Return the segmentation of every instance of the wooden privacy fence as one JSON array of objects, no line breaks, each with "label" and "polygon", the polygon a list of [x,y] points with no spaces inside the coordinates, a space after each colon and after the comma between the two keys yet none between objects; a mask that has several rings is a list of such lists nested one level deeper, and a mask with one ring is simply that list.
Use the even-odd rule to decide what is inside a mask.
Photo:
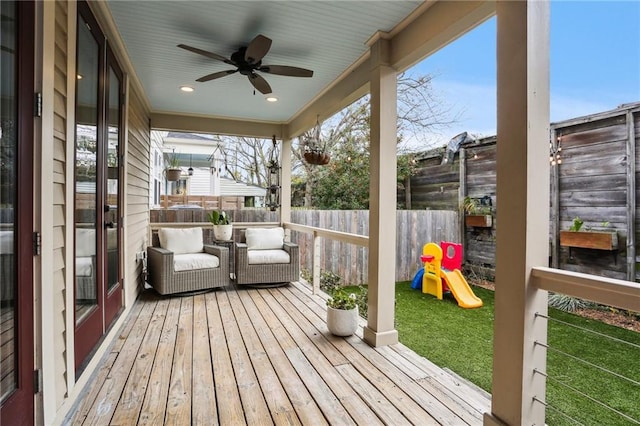
[{"label": "wooden privacy fence", "polygon": [[[396,246],[396,257],[387,260],[396,262],[396,281],[404,281],[412,279],[420,264],[419,258],[423,245],[429,242],[452,241],[459,242],[459,226],[456,212],[448,211],[398,211],[395,224],[396,228],[396,242],[388,242]],[[320,248],[320,269],[330,271],[342,277],[345,284],[359,284],[368,282],[368,248],[322,238]],[[369,211],[332,211],[294,210],[292,214],[292,222],[313,227],[360,235],[369,235]],[[313,267],[313,235],[294,231],[291,238],[300,245],[301,268],[311,271]]]},{"label": "wooden privacy fence", "polygon": [[[539,141],[550,146],[551,199],[550,206],[539,206],[550,211],[550,265],[561,269],[632,281],[636,281],[636,243],[638,235],[638,185],[640,157],[640,102],[622,106],[615,110],[552,124],[549,140]],[[462,145],[451,161],[443,163],[444,149],[431,151],[418,158],[419,170],[405,186],[410,194],[398,193],[398,202],[408,201],[410,208],[459,210],[465,196],[476,198],[490,197],[493,206],[489,207],[493,222],[489,227],[464,226],[465,262],[495,268],[495,233],[499,224],[495,215],[500,203],[496,198],[496,137],[491,137]],[[560,244],[560,231],[568,230],[576,216],[584,221],[583,229],[616,232],[618,241],[617,248],[612,251]]]},{"label": "wooden privacy fence", "polygon": [[[397,232],[396,242],[388,242],[396,245],[396,258],[387,260],[396,262],[396,281],[411,280],[420,265],[419,258],[423,245],[429,242],[451,241],[459,242],[460,229],[456,212],[448,211],[426,211],[398,211],[395,224]],[[368,283],[368,248],[342,241],[320,238],[318,250],[321,270],[330,271],[342,277],[345,284],[355,284]],[[369,211],[362,211],[293,210],[291,223],[346,233],[367,236],[369,232]],[[159,209],[151,211],[151,228],[174,223],[189,224],[206,227],[206,210],[171,210]],[[292,230],[290,239],[300,245],[301,268],[312,271],[314,255],[314,234]],[[239,222],[244,226],[259,222],[268,223],[271,227],[276,219],[275,213],[259,209],[243,209],[229,212],[235,223]],[[207,233],[207,240],[211,238]]]}]

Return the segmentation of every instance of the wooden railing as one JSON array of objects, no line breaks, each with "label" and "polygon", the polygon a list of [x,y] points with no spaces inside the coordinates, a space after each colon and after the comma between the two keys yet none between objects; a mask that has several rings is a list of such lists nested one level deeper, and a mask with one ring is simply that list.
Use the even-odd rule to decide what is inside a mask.
[{"label": "wooden railing", "polygon": [[321,238],[327,238],[333,240],[368,248],[369,244],[369,237],[365,236],[320,228],[292,223],[286,222],[284,226],[286,230],[301,232],[313,235],[313,255],[312,278],[312,283],[313,293],[317,294],[320,288],[321,242]]},{"label": "wooden railing", "polygon": [[[533,267],[531,273],[531,282],[534,287],[540,290],[549,291],[587,300],[604,305],[632,311],[640,312],[640,284],[632,282],[545,267]],[[539,365],[531,365],[532,371],[525,371],[522,375],[537,374],[543,376],[545,381],[553,380],[555,384],[559,382],[558,378],[554,378],[548,374],[547,360]],[[610,406],[608,401],[599,399],[596,395],[586,396],[593,401],[597,406],[637,423],[638,422]],[[550,347],[547,341],[537,341],[534,334],[530,332],[524,334],[525,347],[541,347],[546,349]],[[610,366],[590,364],[577,354],[566,355],[598,369],[597,371],[610,372]],[[532,312],[536,321],[540,320],[549,321],[553,320],[548,315],[537,312]],[[546,394],[544,400],[534,396],[534,401],[542,404],[548,409],[552,407]],[[567,386],[564,391],[572,392],[585,396],[581,391]],[[561,411],[559,412],[577,423],[581,422]],[[615,378],[629,379],[613,372]],[[592,380],[599,380],[597,374]],[[612,340],[621,341],[610,336]],[[556,353],[562,353],[555,348]]]},{"label": "wooden railing", "polygon": [[[151,222],[149,228],[148,241],[150,246],[153,242],[153,236],[159,228],[186,228],[199,227],[206,231],[204,237],[206,243],[212,240],[212,224],[208,222]],[[275,227],[281,225],[277,222],[234,222],[233,225],[234,238],[236,232],[239,230],[246,229],[252,227]],[[211,236],[208,235],[210,232]]]},{"label": "wooden railing", "polygon": [[167,208],[178,205],[195,205],[207,210],[218,209],[224,210],[241,209],[244,207],[244,197],[227,197],[219,196],[197,195],[188,195],[161,195],[161,200],[160,204],[162,208]]},{"label": "wooden railing", "polygon": [[533,285],[540,289],[564,294],[582,299],[586,299],[604,305],[640,312],[640,284],[621,280],[568,271],[545,267],[534,267],[531,274]]}]

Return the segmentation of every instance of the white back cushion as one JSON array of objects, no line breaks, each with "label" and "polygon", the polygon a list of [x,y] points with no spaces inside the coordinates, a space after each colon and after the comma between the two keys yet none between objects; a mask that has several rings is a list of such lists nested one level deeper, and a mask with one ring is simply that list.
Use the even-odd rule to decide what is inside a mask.
[{"label": "white back cushion", "polygon": [[0,254],[8,254],[13,253],[14,245],[14,239],[13,237],[14,231],[0,231]]},{"label": "white back cushion", "polygon": [[180,229],[166,228],[160,228],[158,231],[158,235],[161,248],[171,251],[175,254],[181,254],[203,252],[203,236],[202,229],[198,227],[193,228],[184,228]]},{"label": "white back cushion", "polygon": [[81,228],[76,228],[76,257],[88,257],[92,256],[96,254],[96,236],[95,229]]},{"label": "white back cushion", "polygon": [[284,242],[284,230],[281,226],[276,228],[248,228],[245,233],[247,248],[249,250],[265,250],[282,249]]}]

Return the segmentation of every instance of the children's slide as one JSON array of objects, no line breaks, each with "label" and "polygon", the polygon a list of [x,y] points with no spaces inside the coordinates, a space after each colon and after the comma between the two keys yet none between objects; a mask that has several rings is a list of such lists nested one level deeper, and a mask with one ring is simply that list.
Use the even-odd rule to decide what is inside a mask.
[{"label": "children's slide", "polygon": [[465,308],[474,308],[481,307],[483,304],[482,300],[475,295],[462,274],[458,269],[451,271],[441,269],[440,272],[441,277],[445,282],[456,299],[460,307]]}]

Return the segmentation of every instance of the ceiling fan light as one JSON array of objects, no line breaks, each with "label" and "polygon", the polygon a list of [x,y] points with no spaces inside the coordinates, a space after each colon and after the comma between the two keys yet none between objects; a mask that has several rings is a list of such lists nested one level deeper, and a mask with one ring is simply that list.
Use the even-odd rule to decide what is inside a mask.
[{"label": "ceiling fan light", "polygon": [[193,92],[194,90],[194,88],[190,86],[182,85],[184,86],[180,86],[180,90],[184,92]]},{"label": "ceiling fan light", "polygon": [[277,102],[278,100],[279,99],[275,96],[267,96],[266,99],[268,102]]}]

